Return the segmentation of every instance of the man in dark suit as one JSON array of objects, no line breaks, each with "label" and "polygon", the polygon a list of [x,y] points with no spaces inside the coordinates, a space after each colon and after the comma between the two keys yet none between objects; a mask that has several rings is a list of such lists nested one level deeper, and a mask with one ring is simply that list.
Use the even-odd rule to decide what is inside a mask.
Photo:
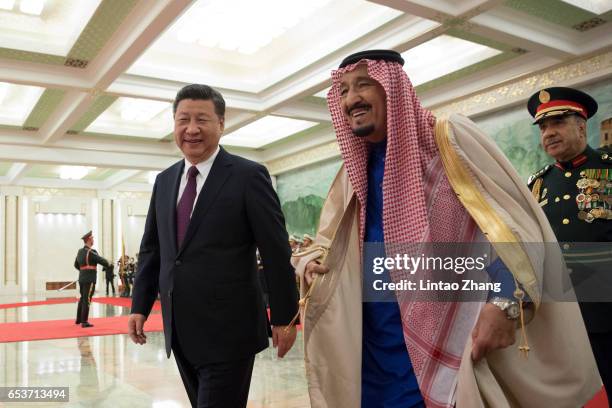
[{"label": "man in dark suit", "polygon": [[[189,85],[179,91],[174,102],[174,140],[186,158],[159,174],[155,182],[141,246],[129,322],[129,335],[136,344],[146,343],[143,325],[159,292],[161,300],[167,356],[173,351],[192,406],[229,408],[246,406],[255,354],[268,347],[268,330],[271,322],[273,343],[282,358],[292,346],[296,336],[295,327],[287,327],[297,311],[297,298],[284,219],[268,173],[264,166],[230,154],[218,146],[224,127],[225,101],[217,91],[205,85]],[[269,323],[257,276],[256,247],[260,252],[266,275],[271,313]]]}]

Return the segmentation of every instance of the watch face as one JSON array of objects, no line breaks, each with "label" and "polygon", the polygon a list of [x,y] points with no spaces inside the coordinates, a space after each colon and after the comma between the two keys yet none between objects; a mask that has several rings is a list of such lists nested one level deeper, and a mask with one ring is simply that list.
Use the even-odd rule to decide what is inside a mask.
[{"label": "watch face", "polygon": [[520,309],[518,304],[514,303],[512,304],[510,304],[506,310],[509,318],[514,319],[518,318],[520,314]]}]

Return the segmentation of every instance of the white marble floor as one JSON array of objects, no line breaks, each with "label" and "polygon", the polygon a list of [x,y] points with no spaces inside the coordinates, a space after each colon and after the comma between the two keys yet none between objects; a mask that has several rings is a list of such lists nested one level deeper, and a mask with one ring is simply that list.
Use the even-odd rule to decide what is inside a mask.
[{"label": "white marble floor", "polygon": [[[159,333],[148,333],[148,343],[143,346],[134,345],[126,335],[119,335],[8,343],[0,343],[0,386],[42,386],[69,387],[69,403],[0,403],[0,406],[26,407],[31,406],[108,407],[157,407],[161,408],[188,407],[189,403],[183,387],[173,358],[167,359],[164,352],[163,335]],[[295,408],[309,407],[304,370],[302,338],[300,333],[295,346],[283,360],[275,358],[275,350],[270,348],[257,355],[250,391],[248,408]],[[0,310],[0,323],[42,320],[69,319],[74,317],[76,304],[43,305]],[[128,313],[126,308],[93,303],[92,317],[114,316]],[[25,300],[0,297],[0,303],[10,303]],[[31,297],[28,301],[39,300]]]}]

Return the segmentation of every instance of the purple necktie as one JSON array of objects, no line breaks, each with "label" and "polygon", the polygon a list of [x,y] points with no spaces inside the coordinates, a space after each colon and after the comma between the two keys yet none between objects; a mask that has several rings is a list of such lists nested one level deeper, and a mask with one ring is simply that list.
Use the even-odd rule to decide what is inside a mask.
[{"label": "purple necktie", "polygon": [[177,226],[177,242],[179,249],[185,237],[185,235],[189,224],[194,203],[197,194],[196,185],[196,178],[199,172],[196,166],[191,166],[188,171],[188,181],[184,191],[179,201],[176,214]]}]

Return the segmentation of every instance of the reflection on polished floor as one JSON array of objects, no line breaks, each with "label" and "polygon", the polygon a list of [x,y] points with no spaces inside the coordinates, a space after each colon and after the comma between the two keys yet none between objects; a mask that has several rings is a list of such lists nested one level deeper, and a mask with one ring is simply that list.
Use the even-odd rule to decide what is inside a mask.
[{"label": "reflection on polished floor", "polygon": [[[34,406],[107,407],[169,407],[188,407],[189,403],[181,382],[173,357],[167,359],[164,352],[163,333],[148,333],[148,343],[143,346],[134,345],[126,335],[101,336],[11,343],[0,343],[0,386],[46,386],[69,387],[69,404],[38,403]],[[304,370],[302,337],[300,332],[295,346],[283,360],[275,358],[275,350],[270,348],[257,355],[252,380],[248,408],[294,408],[309,407]],[[56,304],[50,305],[0,309],[0,323],[66,319],[73,318],[77,304]],[[127,314],[127,308],[93,303],[91,317],[108,317]],[[0,297],[0,304],[38,300],[31,297],[26,299]],[[27,403],[0,403],[0,406],[27,407]]]}]

